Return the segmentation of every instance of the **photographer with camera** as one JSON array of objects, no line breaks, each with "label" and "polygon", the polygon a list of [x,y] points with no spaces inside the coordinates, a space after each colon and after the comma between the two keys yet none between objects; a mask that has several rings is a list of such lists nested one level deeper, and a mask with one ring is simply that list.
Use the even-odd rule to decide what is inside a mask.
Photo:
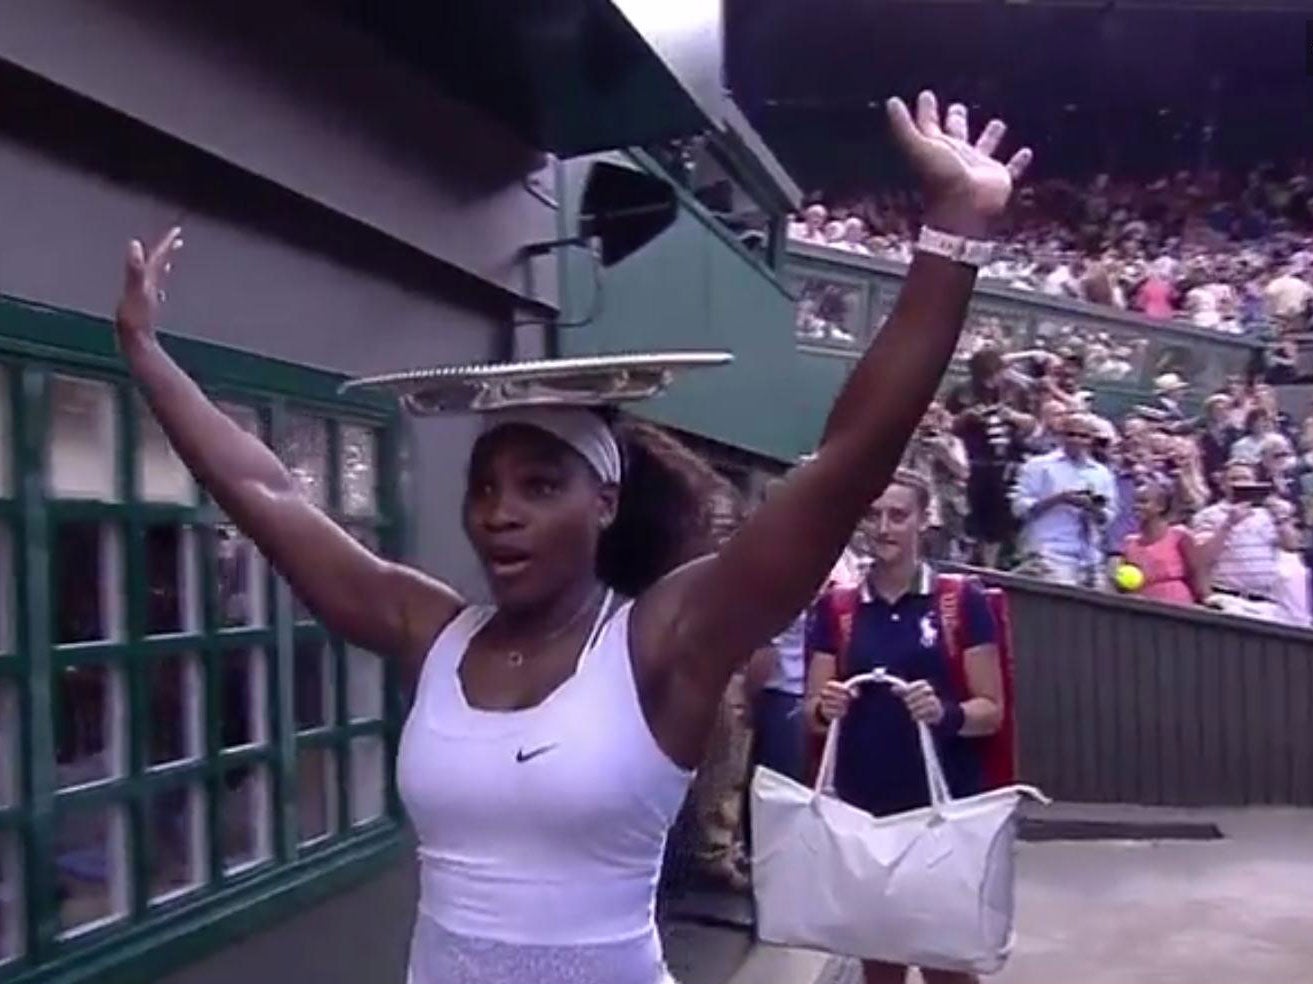
[{"label": "photographer with camera", "polygon": [[964,442],[952,432],[953,418],[940,403],[936,402],[929,407],[904,456],[903,466],[926,477],[928,481],[929,499],[925,528],[922,535],[923,552],[929,560],[960,560],[958,548],[965,530],[967,511],[966,488],[970,468]]},{"label": "photographer with camera", "polygon": [[953,431],[963,442],[968,458],[966,534],[974,543],[974,562],[987,567],[997,567],[1003,545],[1010,540],[1014,527],[1009,507],[1008,492],[1016,466],[1023,454],[1022,440],[1035,427],[1033,418],[1010,407],[1005,400],[1004,386],[1007,370],[1005,359],[997,349],[985,348],[974,352],[969,361],[967,381],[951,393],[947,401],[947,409],[953,416]]},{"label": "photographer with camera", "polygon": [[1069,413],[1062,423],[1062,446],[1056,451],[1030,459],[1022,466],[1011,498],[1014,515],[1023,523],[1022,542],[1026,571],[1058,583],[1095,588],[1106,587],[1104,531],[1116,508],[1116,482],[1110,470],[1090,455],[1096,431],[1093,419],[1085,413]]},{"label": "photographer with camera", "polygon": [[1284,622],[1289,620],[1277,597],[1280,575],[1280,552],[1299,549],[1299,536],[1292,524],[1278,521],[1271,507],[1274,490],[1270,484],[1258,482],[1255,467],[1244,460],[1232,460],[1223,474],[1224,501],[1202,510],[1195,518],[1194,527],[1200,544],[1199,553],[1209,590],[1204,603],[1221,611],[1271,621]]}]

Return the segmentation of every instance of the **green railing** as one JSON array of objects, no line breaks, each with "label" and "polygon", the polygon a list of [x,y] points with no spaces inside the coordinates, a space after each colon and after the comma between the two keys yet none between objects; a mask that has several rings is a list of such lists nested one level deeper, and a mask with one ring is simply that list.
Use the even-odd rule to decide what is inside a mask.
[{"label": "green railing", "polygon": [[[402,842],[402,815],[390,769],[403,712],[395,666],[334,636],[311,615],[189,475],[133,387],[105,320],[0,296],[0,982],[146,981],[392,863]],[[402,518],[396,487],[399,433],[396,407],[377,397],[338,394],[339,375],[184,338],[163,341],[239,426],[271,443],[304,493],[362,542],[394,557],[402,551]]]},{"label": "green railing", "polygon": [[[1254,340],[1196,328],[1180,322],[1163,322],[1099,305],[1022,291],[986,281],[977,286],[953,369],[955,375],[963,372],[967,355],[986,340],[1007,351],[1072,348],[1086,356],[1086,383],[1104,412],[1117,413],[1150,395],[1154,377],[1172,371],[1190,383],[1189,402],[1197,403],[1231,374],[1244,371],[1256,344]],[[854,359],[866,346],[889,314],[902,283],[906,267],[896,262],[799,243],[789,243],[784,280],[796,298],[795,330],[800,351],[820,356]]]}]

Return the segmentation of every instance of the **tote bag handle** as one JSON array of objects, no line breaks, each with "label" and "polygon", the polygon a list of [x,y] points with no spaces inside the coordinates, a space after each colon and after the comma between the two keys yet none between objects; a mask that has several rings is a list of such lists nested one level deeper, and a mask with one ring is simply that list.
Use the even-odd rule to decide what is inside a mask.
[{"label": "tote bag handle", "polygon": [[[938,816],[952,798],[942,767],[932,733],[927,725],[920,721],[916,722],[932,811]],[[834,721],[829,725],[815,784],[813,801],[820,796],[833,793],[833,781],[840,722]],[[867,684],[886,684],[900,690],[908,687],[909,683],[878,668],[870,672],[856,675],[844,681],[844,687],[854,692],[860,687]]]}]

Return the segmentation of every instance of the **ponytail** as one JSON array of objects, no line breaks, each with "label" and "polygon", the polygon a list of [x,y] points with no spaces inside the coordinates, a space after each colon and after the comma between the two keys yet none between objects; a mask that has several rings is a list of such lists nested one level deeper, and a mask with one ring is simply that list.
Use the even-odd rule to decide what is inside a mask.
[{"label": "ponytail", "polygon": [[597,572],[600,579],[619,593],[634,598],[675,568],[714,549],[711,525],[711,501],[715,495],[733,487],[696,454],[665,431],[651,424],[626,417],[611,422],[625,462],[616,520],[602,535],[598,547]]}]

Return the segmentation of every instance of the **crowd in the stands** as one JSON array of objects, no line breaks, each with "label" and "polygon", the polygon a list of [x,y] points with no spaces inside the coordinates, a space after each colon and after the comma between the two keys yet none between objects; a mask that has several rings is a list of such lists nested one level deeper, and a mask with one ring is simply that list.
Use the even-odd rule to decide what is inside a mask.
[{"label": "crowd in the stands", "polygon": [[1101,590],[1119,590],[1170,603],[1206,605],[1224,611],[1296,625],[1310,625],[1309,580],[1313,522],[1313,415],[1296,419],[1279,409],[1277,389],[1264,382],[1235,378],[1202,401],[1202,414],[1190,415],[1184,408],[1194,395],[1179,374],[1165,373],[1154,380],[1154,398],[1112,421],[1098,414],[1084,385],[1086,365],[1077,351],[1004,353],[987,346],[971,354],[967,379],[930,410],[909,449],[907,464],[927,476],[934,492],[927,544],[935,557],[1017,569],[1055,582]]},{"label": "crowd in the stands", "polygon": [[[1288,167],[1262,166],[1245,175],[1187,171],[1149,183],[1098,176],[1085,183],[1051,179],[1021,188],[1000,235],[995,259],[981,271],[982,279],[1013,288],[1078,299],[1133,311],[1155,319],[1180,319],[1201,328],[1236,334],[1268,328],[1287,330],[1306,327],[1313,295],[1313,167],[1301,162]],[[914,197],[899,190],[828,200],[816,195],[790,223],[789,234],[794,240],[902,262],[909,261],[919,219]]]},{"label": "crowd in the stands", "polygon": [[[954,361],[957,380],[927,412],[906,451],[900,472],[930,491],[921,548],[928,559],[1009,570],[1077,590],[1116,591],[1162,605],[1196,606],[1281,625],[1311,627],[1310,566],[1313,562],[1313,405],[1292,416],[1279,406],[1300,360],[1295,345],[1313,313],[1313,201],[1301,169],[1256,171],[1235,188],[1218,176],[1187,173],[1148,185],[1097,178],[1086,186],[1052,180],[1023,188],[982,279],[1010,287],[1106,305],[1220,332],[1265,337],[1269,355],[1213,391],[1200,381],[1221,376],[1188,334],[1166,347],[1147,324],[1064,316],[1012,319],[1004,306],[972,308]],[[718,726],[716,750],[699,774],[689,810],[695,868],[714,883],[745,891],[749,882],[741,804],[752,762],[768,762],[774,734],[800,732],[809,620],[801,617],[730,687]],[[912,197],[895,192],[807,205],[788,230],[793,240],[908,263],[918,219]],[[817,274],[800,282],[796,328],[802,340],[849,346],[863,342],[885,311],[871,309],[853,280]],[[870,524],[859,530],[831,577],[833,585],[860,582],[881,532]],[[1152,396],[1113,414],[1100,406],[1141,386],[1152,378]]]}]

